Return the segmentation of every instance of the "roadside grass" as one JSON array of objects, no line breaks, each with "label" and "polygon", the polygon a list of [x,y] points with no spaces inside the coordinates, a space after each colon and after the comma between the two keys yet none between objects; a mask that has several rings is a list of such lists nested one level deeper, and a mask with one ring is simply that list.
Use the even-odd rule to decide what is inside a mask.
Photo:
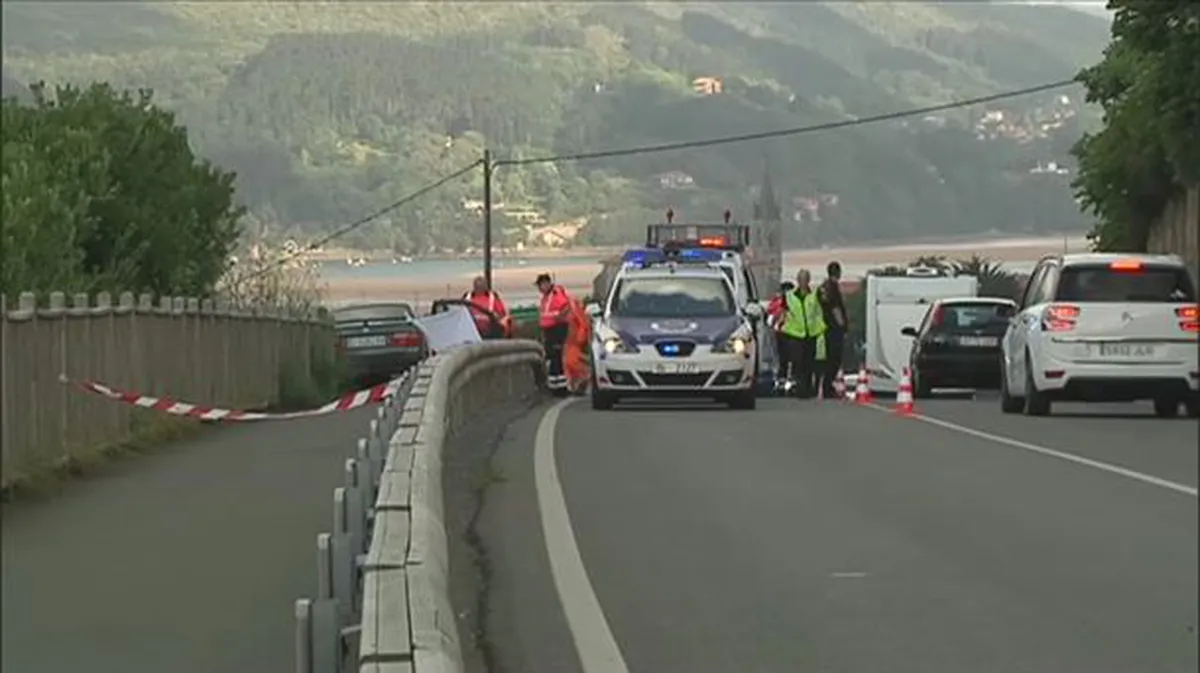
[{"label": "roadside grass", "polygon": [[136,409],[130,424],[130,436],[121,441],[100,445],[90,450],[80,451],[59,460],[46,460],[27,464],[12,482],[0,488],[0,503],[7,505],[43,500],[60,495],[69,482],[100,474],[114,465],[132,458],[156,453],[180,441],[193,438],[211,429],[210,425],[197,420],[170,416],[158,412]]}]

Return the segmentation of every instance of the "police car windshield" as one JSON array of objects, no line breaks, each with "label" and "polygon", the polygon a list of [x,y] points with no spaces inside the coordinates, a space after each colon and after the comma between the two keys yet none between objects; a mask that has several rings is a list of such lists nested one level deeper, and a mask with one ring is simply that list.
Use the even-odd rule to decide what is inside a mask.
[{"label": "police car windshield", "polygon": [[610,313],[615,316],[635,318],[659,318],[678,317],[696,318],[729,316],[736,313],[733,298],[726,283],[719,277],[660,277],[656,278],[626,278],[620,282]]}]

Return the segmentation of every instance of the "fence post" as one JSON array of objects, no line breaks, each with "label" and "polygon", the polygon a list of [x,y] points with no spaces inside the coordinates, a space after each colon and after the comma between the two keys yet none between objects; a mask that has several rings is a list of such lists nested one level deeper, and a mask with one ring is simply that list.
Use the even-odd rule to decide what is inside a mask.
[{"label": "fence post", "polygon": [[335,673],[340,669],[341,653],[341,615],[343,611],[334,589],[336,583],[335,572],[335,550],[330,533],[321,533],[317,538],[318,566],[318,597],[312,604],[312,651],[313,673]]}]

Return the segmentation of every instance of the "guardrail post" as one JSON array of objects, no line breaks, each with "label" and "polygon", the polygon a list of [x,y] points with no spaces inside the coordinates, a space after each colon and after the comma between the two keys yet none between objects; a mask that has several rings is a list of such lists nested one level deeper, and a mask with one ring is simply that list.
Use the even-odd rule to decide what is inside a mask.
[{"label": "guardrail post", "polygon": [[313,647],[312,616],[312,600],[305,598],[295,600],[295,673],[315,673],[313,666],[312,653]]},{"label": "guardrail post", "polygon": [[338,602],[339,624],[349,623],[357,583],[356,550],[347,526],[348,522],[347,510],[348,494],[344,486],[334,490],[334,530],[331,538],[333,579],[332,583],[333,593]]},{"label": "guardrail post", "polygon": [[310,620],[312,673],[340,673],[342,657],[340,605],[334,591],[334,551],[330,533],[321,533],[317,537],[318,569],[318,599],[311,601]]},{"label": "guardrail post", "polygon": [[370,454],[369,448],[372,442],[358,442],[355,464],[355,486],[358,491],[358,515],[360,522],[360,552],[364,552],[369,541],[368,536],[365,532],[368,520],[368,515],[377,497],[377,483],[374,472],[374,460]]},{"label": "guardrail post", "polygon": [[345,510],[346,530],[355,556],[363,552],[366,546],[365,533],[364,489],[360,479],[362,466],[359,461],[353,458],[345,460],[343,477],[346,494]]}]

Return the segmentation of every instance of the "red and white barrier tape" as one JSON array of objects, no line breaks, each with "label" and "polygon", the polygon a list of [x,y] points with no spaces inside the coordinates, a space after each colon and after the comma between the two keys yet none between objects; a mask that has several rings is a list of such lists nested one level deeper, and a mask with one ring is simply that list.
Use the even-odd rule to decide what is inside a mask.
[{"label": "red and white barrier tape", "polygon": [[371,404],[378,404],[394,396],[407,377],[407,373],[388,382],[345,395],[319,408],[303,411],[283,413],[268,413],[226,409],[181,402],[165,398],[143,395],[114,388],[95,380],[75,381],[61,376],[62,382],[75,385],[87,391],[120,402],[173,415],[211,421],[233,422],[296,419],[352,410]]}]

